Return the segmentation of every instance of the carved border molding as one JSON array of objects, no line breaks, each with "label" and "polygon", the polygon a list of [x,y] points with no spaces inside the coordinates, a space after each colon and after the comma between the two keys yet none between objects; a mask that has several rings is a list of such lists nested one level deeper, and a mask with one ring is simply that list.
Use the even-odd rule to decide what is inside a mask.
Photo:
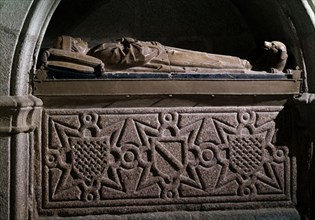
[{"label": "carved border molding", "polygon": [[42,109],[42,101],[38,98],[34,96],[31,95],[27,96],[0,96],[0,134],[3,135],[15,134],[25,132],[29,132],[34,130],[38,125],[40,121]]},{"label": "carved border molding", "polygon": [[295,202],[295,160],[291,159],[288,146],[277,146],[274,140],[276,135],[275,119],[283,107],[244,107],[190,108],[149,108],[115,109],[44,109],[42,125],[42,139],[37,148],[39,152],[37,159],[39,169],[38,190],[38,201],[40,205],[40,212],[48,214],[74,215],[118,212],[123,213],[164,210],[210,210],[228,208],[294,207]]}]

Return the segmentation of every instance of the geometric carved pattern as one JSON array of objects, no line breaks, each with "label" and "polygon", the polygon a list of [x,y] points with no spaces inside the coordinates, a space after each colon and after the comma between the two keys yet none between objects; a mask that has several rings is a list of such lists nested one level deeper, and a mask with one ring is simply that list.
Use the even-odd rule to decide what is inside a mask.
[{"label": "geometric carved pattern", "polygon": [[107,163],[109,145],[108,147],[103,141],[98,138],[84,138],[86,139],[78,138],[69,138],[72,149],[73,167],[76,172],[84,178],[90,181],[94,180],[96,178],[100,178],[105,167]]},{"label": "geometric carved pattern", "polygon": [[42,153],[43,159],[40,166],[42,170],[41,193],[38,200],[42,200],[42,211],[54,213],[87,213],[130,212],[150,210],[184,209],[215,209],[227,207],[234,203],[233,208],[239,207],[286,206],[292,203],[292,193],[294,177],[291,173],[292,165],[287,147],[274,145],[273,140],[276,133],[275,120],[281,108],[253,108],[224,107],[226,108],[181,108],[107,109],[55,110],[45,109],[43,117],[42,138]]},{"label": "geometric carved pattern", "polygon": [[230,155],[230,162],[233,167],[240,173],[246,175],[255,173],[262,163],[264,148],[263,138],[258,136],[253,135],[251,136],[235,136],[230,137],[230,151],[229,149]]}]

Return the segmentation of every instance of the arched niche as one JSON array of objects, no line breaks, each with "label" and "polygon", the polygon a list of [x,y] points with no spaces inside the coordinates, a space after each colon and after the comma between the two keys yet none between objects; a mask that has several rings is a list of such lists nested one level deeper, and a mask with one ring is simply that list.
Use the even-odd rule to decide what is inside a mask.
[{"label": "arched niche", "polygon": [[[27,95],[32,93],[29,87],[33,77],[29,77],[29,73],[34,73],[34,67],[36,63],[36,58],[40,47],[48,45],[54,35],[50,29],[55,26],[55,33],[62,34],[71,34],[82,33],[80,29],[76,29],[85,17],[90,14],[93,8],[103,7],[102,3],[107,4],[113,4],[113,2],[105,1],[107,2],[96,1],[92,4],[86,4],[82,1],[78,1],[75,5],[71,5],[74,1],[64,1],[57,7],[60,1],[43,1],[35,1],[29,4],[29,10],[23,11],[25,18],[22,26],[14,36],[14,41],[10,47],[11,50],[9,55],[14,58],[13,61],[9,61],[5,65],[10,66],[9,71],[5,73],[10,78],[9,82],[5,81],[1,81],[1,86],[10,87],[8,97]],[[305,13],[305,9],[300,1],[289,1],[285,2],[281,1],[249,1],[234,1],[222,3],[230,5],[230,9],[238,15],[239,20],[245,21],[246,38],[251,48],[259,44],[260,40],[272,40],[276,37],[287,44],[295,60],[292,65],[297,64],[303,66],[303,62],[302,57],[305,57],[309,79],[310,91],[315,91],[313,76],[315,68],[313,62],[315,56],[312,50],[313,46],[312,42],[314,38],[314,28],[309,16]],[[12,132],[11,141],[4,141],[8,148],[11,147],[12,158],[12,165],[4,168],[12,170],[12,175],[10,179],[11,187],[7,192],[12,192],[5,196],[9,200],[11,217],[17,219],[27,219],[33,207],[29,204],[35,194],[28,192],[31,181],[28,175],[29,170],[19,169],[29,163],[29,151],[32,147],[32,137],[25,133],[19,134],[22,131],[17,131],[18,135]],[[232,46],[222,50],[223,47],[208,45],[207,50],[215,52],[220,52],[220,47],[223,53],[245,55],[249,47],[243,50],[239,50],[240,47],[235,47],[235,39],[233,44],[226,44]],[[204,41],[192,37],[189,41],[185,39],[178,44],[196,49],[204,48]],[[177,46],[177,42],[173,41],[160,35],[160,40]],[[55,12],[55,16],[61,15],[67,20],[59,20],[54,18],[50,20]],[[29,100],[21,100],[16,103],[22,103],[26,106],[31,105]],[[83,34],[81,37],[89,40],[93,40],[91,36]],[[47,41],[42,42],[45,32]],[[14,19],[14,15],[10,15],[7,19]],[[17,6],[11,5],[7,9],[12,9]],[[303,56],[301,56],[300,49],[302,50]],[[47,24],[49,28],[46,33]],[[220,35],[216,33],[218,39]],[[59,8],[56,12],[55,7]],[[148,36],[143,38],[152,38]],[[13,108],[17,108],[15,104]]]},{"label": "arched niche", "polygon": [[212,53],[232,55],[247,58],[254,49],[261,46],[265,40],[270,41],[275,40],[284,42],[288,46],[289,56],[288,68],[293,69],[297,66],[303,68],[303,60],[299,51],[300,47],[294,27],[284,12],[278,1],[263,2],[259,1],[244,2],[237,0],[222,0],[211,1],[201,0],[197,2],[181,1],[142,1],[138,0],[132,1],[97,1],[93,4],[87,4],[83,1],[77,1],[75,5],[68,1],[62,1],[53,16],[46,32],[42,47],[51,47],[53,39],[61,35],[70,35],[76,37],[80,37],[92,46],[111,40],[127,36],[142,40],[158,41],[166,45]]},{"label": "arched niche", "polygon": [[[182,6],[175,14],[171,9],[176,3],[160,5],[156,11],[152,2],[148,1],[143,5],[138,0],[124,5],[123,1],[119,1],[115,7],[111,8],[113,1],[96,1],[92,4],[87,4],[82,0],[73,5],[71,1],[62,1],[61,3],[57,0],[48,2],[42,1],[36,1],[30,9],[20,36],[17,40],[16,52],[11,79],[10,94],[20,94],[30,91],[28,85],[29,79],[28,74],[21,73],[26,69],[32,74],[37,61],[37,57],[40,47],[50,47],[53,39],[62,34],[81,37],[94,45],[108,39],[114,39],[123,35],[127,35],[145,40],[158,40],[169,45],[217,53],[234,55],[242,57],[246,57],[251,50],[261,44],[265,40],[280,40],[286,44],[291,55],[289,65],[294,69],[297,65],[304,70],[304,75],[308,75],[308,84],[312,92],[313,89],[313,72],[315,68],[311,62],[313,53],[310,46],[314,30],[313,25],[302,3],[294,2],[271,1],[266,2],[254,1],[250,3],[238,0],[224,1],[214,5],[216,9],[221,8],[211,14],[208,9],[212,6],[203,0],[199,6],[195,3],[178,3]],[[137,21],[146,20],[146,15],[153,10],[155,15],[141,26]],[[166,20],[161,14],[172,14],[165,17],[178,19],[172,19],[171,25],[162,23]],[[116,15],[106,19],[106,14],[101,13],[102,9]],[[117,20],[117,12],[122,12],[126,9],[128,13],[124,14]],[[194,8],[191,16],[186,16],[189,6]],[[151,19],[156,24],[164,24],[150,26]],[[110,27],[110,35],[103,27]],[[206,19],[199,21],[203,14]],[[147,13],[140,9],[150,9]],[[146,33],[146,27],[152,30]],[[184,28],[179,28],[181,21]],[[227,6],[227,10],[223,9],[221,6]],[[211,19],[217,17],[218,21]],[[305,68],[304,59],[307,64]],[[168,27],[175,27],[174,30]],[[185,32],[186,36],[181,34]],[[118,7],[123,4],[122,8]],[[193,28],[196,24],[197,28]]]}]

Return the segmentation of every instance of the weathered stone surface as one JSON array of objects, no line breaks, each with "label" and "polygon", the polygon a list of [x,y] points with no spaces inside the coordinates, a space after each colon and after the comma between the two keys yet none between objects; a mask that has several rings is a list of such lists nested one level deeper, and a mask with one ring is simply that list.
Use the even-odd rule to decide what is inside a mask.
[{"label": "weathered stone surface", "polygon": [[215,220],[296,220],[300,219],[298,213],[293,209],[274,209],[270,210],[266,209],[257,209],[259,210],[241,211],[236,211],[214,212],[200,212],[200,216],[199,220],[210,220],[208,219]]},{"label": "weathered stone surface", "polygon": [[247,210],[217,211],[205,212],[207,211],[201,212],[197,211],[191,212],[180,211],[176,212],[163,212],[145,213],[139,214],[117,215],[93,215],[70,217],[43,217],[38,219],[43,220],[105,220],[163,220],[298,220],[299,216],[296,210],[290,209],[281,208],[279,209],[269,209]]},{"label": "weathered stone surface", "polygon": [[1,75],[0,80],[0,95],[8,95],[10,88],[10,77],[13,60],[15,49],[18,39],[19,34],[30,6],[33,0],[22,0],[24,1],[16,0],[2,0],[0,3],[0,48],[1,60],[0,71]]},{"label": "weathered stone surface", "polygon": [[0,106],[0,168],[1,176],[0,185],[2,186],[0,190],[0,203],[1,219],[6,219],[10,218],[23,219],[27,216],[29,190],[29,160],[30,162],[29,153],[29,137],[27,133],[33,131],[40,122],[42,101],[34,96],[0,96],[1,101]]},{"label": "weathered stone surface", "polygon": [[1,216],[0,218],[4,219],[8,219],[9,215],[9,198],[8,194],[9,178],[9,173],[7,167],[9,167],[9,149],[8,147],[10,142],[10,138],[8,137],[0,137],[0,174],[1,172],[0,179],[0,210]]},{"label": "weathered stone surface", "polygon": [[274,142],[275,134],[275,120],[282,107],[223,107],[221,108],[176,108],[120,109],[46,109],[43,116],[42,133],[42,146],[37,147],[42,157],[39,161],[41,178],[38,183],[39,191],[38,198],[42,213],[68,215],[95,213],[122,213],[167,210],[207,210],[227,208],[249,208],[292,206],[295,202],[291,200],[294,194],[293,183],[296,177],[290,172],[294,167],[294,162],[290,160],[288,147],[278,146]]},{"label": "weathered stone surface", "polygon": [[0,106],[0,135],[6,135],[30,131],[34,130],[39,123],[41,115],[41,109],[42,101],[34,96],[0,96],[1,101]]},{"label": "weathered stone surface", "polygon": [[[22,24],[28,11],[28,5],[32,2],[38,2],[40,1],[24,0],[2,0],[0,3],[1,16],[0,21],[1,25],[0,30],[0,40],[1,44],[0,48],[1,54],[0,77],[0,95],[8,95],[10,88],[10,75],[16,72],[11,73],[10,71],[13,64],[13,54],[18,50],[15,46],[17,42],[17,33],[21,31]],[[313,14],[307,15],[305,12],[304,8],[295,6],[301,6],[300,1],[295,1],[291,0],[289,1],[282,1],[284,4],[291,5],[292,11],[286,15],[294,22],[298,36],[302,43],[307,67],[309,73],[309,83],[311,91],[315,91],[314,82],[313,78],[310,73],[314,72],[314,66],[312,62],[314,55],[312,48],[313,43],[311,42],[314,38],[314,28],[312,24],[310,24],[309,17]],[[9,180],[7,174],[10,172],[10,167],[6,161],[9,161],[10,156],[4,152],[9,149],[10,143],[9,138],[2,138],[0,142],[1,149],[5,149],[1,153],[1,193],[4,193],[3,199],[0,204],[1,210],[1,218],[5,219],[9,219],[8,197],[9,199],[9,186],[8,188]],[[16,53],[16,59],[23,59],[25,58],[18,53]],[[26,87],[28,85],[28,81],[21,81],[20,84]],[[270,6],[269,1],[268,3],[263,3],[269,10]],[[97,219],[97,216],[90,216],[90,219]],[[10,24],[14,24],[19,24],[15,26],[11,29]],[[275,30],[274,25],[272,25],[270,30]],[[11,207],[11,212],[13,213],[15,207]],[[240,41],[244,40],[244,36],[241,36]],[[19,147],[12,145],[12,149]],[[265,11],[260,9],[262,13],[266,14]],[[267,32],[265,28],[261,29],[265,32]],[[50,219],[58,219],[55,216]],[[81,217],[81,219],[86,219],[86,217]],[[16,83],[13,79],[12,84]],[[20,192],[11,192],[15,194]],[[77,217],[73,217],[72,219],[77,219]],[[259,18],[256,13],[255,17]],[[243,4],[249,5],[247,2]],[[300,51],[300,47],[296,49]],[[260,212],[256,210],[253,212]],[[227,212],[232,216],[234,215]],[[11,171],[14,172],[14,168]],[[123,215],[121,218],[125,218]],[[159,30],[158,27],[155,29]],[[228,36],[230,40],[230,35]]]}]

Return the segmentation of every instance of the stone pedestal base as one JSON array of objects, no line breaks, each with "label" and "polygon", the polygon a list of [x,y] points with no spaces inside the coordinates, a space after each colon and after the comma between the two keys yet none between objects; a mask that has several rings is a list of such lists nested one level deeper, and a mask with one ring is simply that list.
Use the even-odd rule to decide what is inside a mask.
[{"label": "stone pedestal base", "polygon": [[[43,117],[36,149],[37,184],[39,215],[44,216],[71,216],[108,214],[109,219],[115,218],[112,214],[126,216],[130,219],[147,218],[179,219],[279,219],[279,214],[285,219],[299,219],[294,209],[281,209],[295,207],[296,166],[294,152],[284,139],[290,137],[290,118],[283,114],[286,110],[283,106],[229,106],[179,107],[163,106],[139,107],[139,101],[129,102],[130,107],[113,106],[99,107],[104,105],[94,100],[94,106],[77,103],[73,107],[69,103],[64,106],[54,106],[55,100],[44,106]],[[231,216],[220,210],[244,210],[258,209],[258,212],[233,211]],[[163,211],[170,211],[170,213],[156,214]]]},{"label": "stone pedestal base", "polygon": [[180,211],[174,212],[159,212],[139,214],[120,215],[122,216],[114,215],[107,215],[75,217],[70,217],[66,218],[60,217],[48,217],[38,219],[40,220],[91,220],[102,220],[106,219],[113,220],[298,220],[300,219],[299,215],[295,209],[262,209],[260,210],[248,210],[226,211],[213,211],[197,212],[199,211],[191,212]]}]

